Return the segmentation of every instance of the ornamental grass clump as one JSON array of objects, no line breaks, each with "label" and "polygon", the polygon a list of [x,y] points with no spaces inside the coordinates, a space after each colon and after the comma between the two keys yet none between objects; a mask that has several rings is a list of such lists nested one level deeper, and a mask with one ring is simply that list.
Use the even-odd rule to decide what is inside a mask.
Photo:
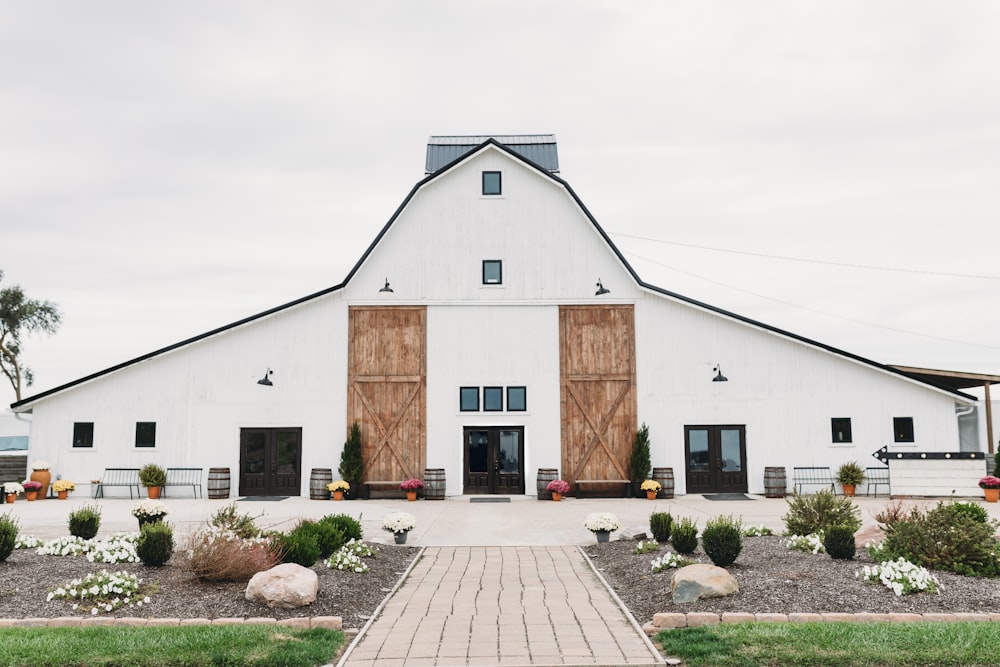
[{"label": "ornamental grass clump", "polygon": [[210,526],[225,531],[230,531],[242,539],[250,539],[259,537],[260,531],[254,523],[254,518],[249,515],[237,513],[235,502],[230,504],[216,511],[210,520]]},{"label": "ornamental grass clump", "polygon": [[825,550],[832,558],[842,560],[850,560],[854,558],[856,554],[856,544],[853,530],[846,526],[831,526],[823,537],[823,546]]},{"label": "ornamental grass clump", "polygon": [[671,532],[671,542],[678,553],[687,554],[693,553],[697,547],[698,543],[698,530],[696,521],[688,517],[681,517],[675,523]]},{"label": "ornamental grass clump", "polygon": [[849,497],[836,496],[829,491],[823,490],[811,495],[795,495],[787,499],[788,511],[782,518],[786,527],[786,535],[807,535],[826,531],[830,526],[839,525],[851,527],[855,532],[861,527],[860,510]]},{"label": "ornamental grass clump", "polygon": [[256,573],[270,569],[281,562],[281,551],[276,541],[266,536],[243,537],[235,531],[213,526],[207,526],[191,534],[188,539],[183,568],[204,581],[225,581],[246,582]]},{"label": "ornamental grass clump", "polygon": [[101,518],[101,512],[99,507],[91,504],[87,504],[70,513],[68,523],[69,531],[71,535],[87,540],[92,539],[96,536],[99,530]]},{"label": "ornamental grass clump", "polygon": [[719,567],[726,567],[732,564],[742,551],[742,526],[741,521],[730,516],[718,516],[707,520],[701,539],[703,549],[715,565]]},{"label": "ornamental grass clump", "polygon": [[889,561],[871,566],[865,566],[862,571],[856,573],[856,577],[861,577],[864,581],[872,583],[881,583],[892,590],[898,596],[914,593],[925,592],[938,592],[941,586],[940,581],[925,568],[910,562],[903,558],[899,558],[894,561]]},{"label": "ornamental grass clump", "polygon": [[51,590],[48,594],[47,601],[58,600],[74,600],[73,610],[89,611],[93,615],[112,612],[123,607],[140,607],[151,602],[149,594],[156,592],[154,587],[143,586],[142,581],[136,575],[123,571],[111,573],[105,570],[95,573],[91,573],[82,578],[72,580],[61,586]]},{"label": "ornamental grass clump", "polygon": [[5,561],[15,549],[18,541],[18,535],[19,529],[17,519],[12,517],[8,514],[0,515],[0,562]]},{"label": "ornamental grass clump", "polygon": [[172,555],[174,548],[173,531],[169,524],[161,522],[145,524],[142,528],[135,546],[135,553],[145,566],[156,567],[166,564]]},{"label": "ornamental grass clump", "polygon": [[658,543],[665,543],[669,541],[673,522],[673,518],[669,512],[653,512],[650,516],[650,530],[653,537]]}]

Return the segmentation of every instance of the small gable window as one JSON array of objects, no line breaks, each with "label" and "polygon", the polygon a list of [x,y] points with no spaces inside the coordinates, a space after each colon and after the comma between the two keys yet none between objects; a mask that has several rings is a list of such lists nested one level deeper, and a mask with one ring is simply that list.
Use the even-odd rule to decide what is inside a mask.
[{"label": "small gable window", "polygon": [[478,412],[480,408],[479,397],[479,387],[460,387],[460,410],[464,412],[470,412],[474,411]]},{"label": "small gable window", "polygon": [[155,447],[156,443],[156,422],[137,422],[135,434],[135,447],[139,448],[146,447]]},{"label": "small gable window", "polygon": [[483,388],[484,411],[490,412],[495,411],[503,411],[503,388],[496,386],[488,386]]},{"label": "small gable window", "polygon": [[482,267],[482,281],[484,285],[497,285],[502,284],[502,260],[483,260]]},{"label": "small gable window", "polygon": [[914,426],[912,417],[895,417],[893,420],[894,436],[894,441],[898,443],[907,443],[914,442]]},{"label": "small gable window", "polygon": [[73,448],[93,448],[94,422],[75,422],[73,430]]},{"label": "small gable window", "polygon": [[482,174],[482,195],[502,195],[501,182],[501,172],[497,171],[484,171]]},{"label": "small gable window", "polygon": [[852,443],[851,418],[831,418],[832,436],[832,443]]}]

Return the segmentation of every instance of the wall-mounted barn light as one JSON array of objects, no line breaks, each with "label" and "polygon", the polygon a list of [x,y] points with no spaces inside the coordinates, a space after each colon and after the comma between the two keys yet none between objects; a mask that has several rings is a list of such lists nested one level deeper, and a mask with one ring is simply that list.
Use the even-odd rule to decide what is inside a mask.
[{"label": "wall-mounted barn light", "polygon": [[269,378],[269,376],[273,374],[273,372],[269,367],[261,380],[257,380],[257,384],[265,386],[273,386],[273,384]]},{"label": "wall-mounted barn light", "polygon": [[597,288],[598,288],[594,296],[598,296],[610,293],[610,290],[604,287],[600,278],[599,278],[596,284]]},{"label": "wall-mounted barn light", "polygon": [[386,278],[384,286],[379,290],[379,293],[393,293],[394,291],[390,286],[390,284],[387,278]]},{"label": "wall-mounted barn light", "polygon": [[718,374],[713,378],[712,382],[727,382],[728,378],[724,376],[721,372],[721,365],[716,367],[712,369]]}]

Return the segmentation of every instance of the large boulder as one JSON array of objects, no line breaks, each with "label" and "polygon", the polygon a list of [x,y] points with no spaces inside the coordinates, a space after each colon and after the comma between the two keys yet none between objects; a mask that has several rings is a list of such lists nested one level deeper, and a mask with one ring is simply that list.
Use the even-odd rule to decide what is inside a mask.
[{"label": "large boulder", "polygon": [[726,596],[738,592],[739,587],[735,578],[725,569],[714,565],[702,564],[695,564],[683,567],[677,570],[672,579],[671,586],[674,603],[681,603],[692,602],[702,598]]},{"label": "large boulder", "polygon": [[284,563],[254,575],[248,583],[245,594],[247,600],[263,602],[269,607],[287,609],[305,606],[315,601],[319,587],[318,576],[314,571],[294,563]]}]

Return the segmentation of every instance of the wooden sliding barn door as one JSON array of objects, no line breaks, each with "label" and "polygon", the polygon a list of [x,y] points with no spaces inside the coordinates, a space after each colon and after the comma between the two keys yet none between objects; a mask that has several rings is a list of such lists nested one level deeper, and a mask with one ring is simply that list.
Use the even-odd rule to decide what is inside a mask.
[{"label": "wooden sliding barn door", "polygon": [[393,481],[424,477],[426,453],[426,307],[350,307],[349,312],[348,427],[357,420],[361,431],[364,481]]},{"label": "wooden sliding barn door", "polygon": [[632,305],[609,305],[605,306],[560,306],[560,355],[562,474],[564,479],[573,485],[577,479],[594,480],[629,480],[629,462],[634,434],[637,428],[636,403],[634,309]]}]

